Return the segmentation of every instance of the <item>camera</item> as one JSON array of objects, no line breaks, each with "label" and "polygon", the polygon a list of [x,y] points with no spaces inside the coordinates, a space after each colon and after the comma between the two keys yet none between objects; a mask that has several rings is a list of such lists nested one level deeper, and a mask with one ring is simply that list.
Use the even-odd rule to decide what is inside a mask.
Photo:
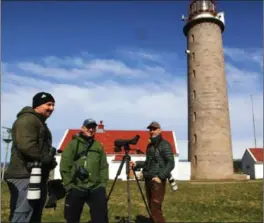
[{"label": "camera", "polygon": [[49,153],[50,156],[54,157],[56,155],[56,151],[57,151],[55,147],[51,147]]},{"label": "camera", "polygon": [[[29,185],[27,195],[27,199],[30,200],[37,200],[41,198],[41,188],[42,170],[42,163],[38,161],[34,161],[36,162],[29,162],[27,166],[31,171],[29,182]],[[49,156],[54,157],[56,153],[56,148],[52,147],[51,147],[49,151]],[[52,164],[54,167],[55,165],[54,160]]]},{"label": "camera", "polygon": [[175,192],[178,188],[177,184],[175,180],[171,174],[170,175],[168,178],[168,180],[172,190],[173,191]]},{"label": "camera", "polygon": [[41,163],[36,161],[36,162],[29,163],[29,168],[31,168],[31,174],[30,176],[28,190],[27,195],[27,199],[30,200],[36,200],[40,199],[41,195],[41,187],[40,189],[42,171],[41,167]]},{"label": "camera", "polygon": [[115,152],[121,152],[122,149],[121,149],[123,146],[126,151],[130,150],[129,149],[129,145],[136,145],[140,137],[141,136],[137,135],[134,138],[130,139],[118,139],[114,141],[115,148],[114,149]]},{"label": "camera", "polygon": [[79,168],[78,166],[77,173],[77,177],[81,180],[83,181],[88,179],[89,177],[89,173],[86,169],[81,166]]}]

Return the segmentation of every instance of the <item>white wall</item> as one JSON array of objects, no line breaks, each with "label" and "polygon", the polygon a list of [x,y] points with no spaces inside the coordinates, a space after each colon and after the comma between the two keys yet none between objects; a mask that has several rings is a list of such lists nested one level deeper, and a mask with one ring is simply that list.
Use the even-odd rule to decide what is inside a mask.
[{"label": "white wall", "polygon": [[61,156],[60,155],[56,155],[55,158],[56,158],[56,162],[59,164],[55,167],[54,172],[54,179],[61,179],[60,170],[59,166],[60,164]]},{"label": "white wall", "polygon": [[254,166],[255,162],[252,157],[247,150],[246,150],[242,158],[241,162],[242,166],[242,170],[244,174],[250,175],[250,179],[254,179],[255,177],[255,168]]},{"label": "white wall", "polygon": [[177,175],[175,179],[180,180],[190,180],[191,178],[191,163],[187,161],[181,162],[182,161],[178,162]]},{"label": "white wall", "polygon": [[[177,180],[190,180],[190,162],[179,162],[179,157],[175,155],[175,167],[172,172],[172,176]],[[107,155],[107,161],[109,164],[109,179],[114,180],[116,176],[121,163],[121,161],[111,161],[114,159],[115,155]],[[54,172],[54,178],[57,179],[61,179],[59,168],[60,159],[61,159],[60,155],[56,155],[56,160],[58,164]],[[132,155],[131,153],[131,160],[134,161],[144,161],[145,159],[145,155]],[[117,178],[121,180],[126,180],[126,166],[124,165],[120,174]]]},{"label": "white wall", "polygon": [[263,163],[256,163],[254,167],[255,167],[255,179],[263,179]]}]

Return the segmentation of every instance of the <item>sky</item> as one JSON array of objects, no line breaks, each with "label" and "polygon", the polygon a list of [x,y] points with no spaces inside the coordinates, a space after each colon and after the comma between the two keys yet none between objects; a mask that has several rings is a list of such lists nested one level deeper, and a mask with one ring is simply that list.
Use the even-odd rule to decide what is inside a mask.
[{"label": "sky", "polygon": [[[54,2],[14,1],[10,2],[2,2],[2,39],[1,122],[2,126],[11,127],[17,113],[25,106],[31,105],[33,95],[41,91],[49,92],[55,97],[56,103],[55,111],[47,122],[53,136],[53,145],[57,148],[67,128],[80,128],[84,119],[92,118],[98,121],[103,120],[106,129],[135,130],[143,130],[153,120],[160,122],[163,129],[175,131],[180,157],[183,161],[187,157],[187,58],[185,52],[187,44],[183,31],[184,21],[180,20],[182,15],[188,16],[188,1],[136,1],[130,2],[126,1]],[[223,41],[230,113],[233,159],[240,159],[247,147],[254,147],[254,138],[250,94],[253,99],[257,147],[263,147],[263,64],[262,51],[263,7],[261,1],[224,1],[217,3],[217,10],[225,12],[225,30],[223,34]],[[4,160],[4,149],[2,141],[1,161]]]}]

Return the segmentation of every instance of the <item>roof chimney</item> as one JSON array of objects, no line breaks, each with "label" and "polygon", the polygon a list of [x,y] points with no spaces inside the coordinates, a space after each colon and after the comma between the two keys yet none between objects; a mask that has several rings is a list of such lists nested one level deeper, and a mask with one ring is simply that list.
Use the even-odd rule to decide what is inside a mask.
[{"label": "roof chimney", "polygon": [[102,120],[101,120],[97,127],[97,132],[104,132],[104,125]]}]

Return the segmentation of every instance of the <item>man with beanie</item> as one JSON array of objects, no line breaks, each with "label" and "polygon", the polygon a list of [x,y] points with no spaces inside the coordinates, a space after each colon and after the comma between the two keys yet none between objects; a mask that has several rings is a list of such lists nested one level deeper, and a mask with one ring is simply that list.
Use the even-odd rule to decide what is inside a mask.
[{"label": "man with beanie", "polygon": [[162,210],[162,203],[164,199],[166,186],[166,181],[169,177],[171,172],[174,168],[175,164],[172,148],[169,142],[162,137],[161,131],[161,127],[159,123],[154,121],[148,125],[147,129],[149,129],[150,137],[146,152],[146,161],[139,161],[135,162],[131,161],[131,165],[135,170],[143,168],[143,174],[145,181],[146,195],[151,213],[152,218],[155,223],[164,223],[165,221]]},{"label": "man with beanie", "polygon": [[[10,211],[9,222],[37,223],[41,223],[42,214],[47,194],[47,182],[50,174],[50,170],[54,169],[57,164],[52,153],[54,153],[55,148],[52,147],[52,138],[51,133],[45,122],[47,118],[49,118],[54,110],[55,100],[51,94],[44,92],[39,92],[33,98],[32,107],[26,106],[17,114],[17,118],[12,127],[12,139],[13,143],[12,145],[10,163],[4,176],[9,188],[10,194]],[[41,195],[40,199],[32,200],[27,199],[27,194],[29,186],[30,186],[29,181],[31,173],[31,168],[33,163],[41,167],[41,182],[40,187],[41,191]]]},{"label": "man with beanie", "polygon": [[107,199],[106,190],[108,179],[108,164],[104,150],[100,142],[94,139],[97,125],[93,119],[86,119],[83,124],[80,133],[75,136],[67,145],[62,153],[60,165],[60,171],[63,183],[67,193],[65,198],[64,213],[64,217],[67,223],[76,223],[80,222],[80,218],[82,213],[83,207],[85,203],[89,205],[90,209],[91,223],[108,223]]}]

